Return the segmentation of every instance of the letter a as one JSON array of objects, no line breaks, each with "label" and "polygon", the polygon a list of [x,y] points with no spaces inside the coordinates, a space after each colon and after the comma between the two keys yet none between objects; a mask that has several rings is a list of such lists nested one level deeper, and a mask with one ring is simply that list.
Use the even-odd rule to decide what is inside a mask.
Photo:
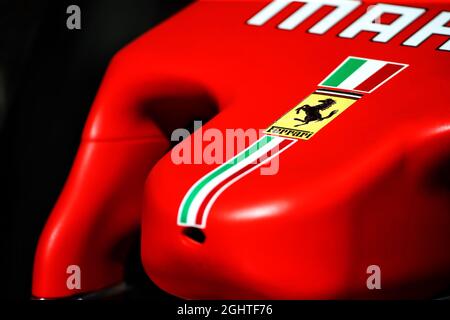
[{"label": "letter a", "polygon": [[81,11],[79,6],[75,5],[71,5],[67,7],[66,13],[71,15],[67,18],[66,25],[69,30],[71,30],[75,29],[80,30],[81,28]]},{"label": "letter a", "polygon": [[81,289],[81,271],[79,266],[77,265],[69,265],[67,268],[66,273],[71,275],[67,278],[66,285],[69,290],[80,289]]},{"label": "letter a", "polygon": [[368,289],[370,290],[377,289],[381,289],[381,270],[379,266],[375,265],[370,265],[367,269],[367,274],[371,274],[370,275],[367,279],[366,284]]}]

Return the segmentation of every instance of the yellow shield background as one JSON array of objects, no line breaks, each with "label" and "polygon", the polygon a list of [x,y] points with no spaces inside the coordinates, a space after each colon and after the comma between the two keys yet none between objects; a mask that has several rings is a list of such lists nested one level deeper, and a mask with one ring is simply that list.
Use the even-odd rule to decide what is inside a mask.
[{"label": "yellow shield background", "polygon": [[[285,114],[268,128],[265,132],[267,134],[307,140],[311,138],[316,133],[341,114],[358,99],[334,96],[325,94],[313,93],[296,106],[291,110]],[[296,118],[303,119],[305,118],[305,113],[302,109],[297,115],[296,109],[306,104],[312,106],[320,104],[319,100],[329,99],[330,98],[337,102],[327,109],[320,112],[324,118],[334,110],[339,111],[330,118],[319,121],[314,121],[298,126],[295,125],[298,125],[303,123],[294,119]],[[296,135],[289,131],[280,133],[276,133],[272,130],[273,126],[287,129],[307,132],[312,133],[307,135]]]}]

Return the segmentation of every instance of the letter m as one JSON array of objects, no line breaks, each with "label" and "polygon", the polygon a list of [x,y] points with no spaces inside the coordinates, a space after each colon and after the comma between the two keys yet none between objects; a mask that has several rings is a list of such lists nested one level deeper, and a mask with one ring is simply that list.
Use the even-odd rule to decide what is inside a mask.
[{"label": "letter m", "polygon": [[248,21],[247,23],[251,25],[260,26],[264,24],[292,3],[297,2],[305,3],[305,4],[291,15],[278,26],[281,29],[288,30],[292,30],[324,6],[331,6],[336,8],[320,21],[311,28],[308,31],[315,34],[323,34],[360,5],[361,1],[351,0],[274,0],[270,3]]}]

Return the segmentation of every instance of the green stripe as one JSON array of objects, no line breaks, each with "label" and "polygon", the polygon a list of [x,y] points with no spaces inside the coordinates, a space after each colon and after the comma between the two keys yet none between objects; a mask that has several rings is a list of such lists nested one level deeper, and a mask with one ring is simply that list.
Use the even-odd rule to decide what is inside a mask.
[{"label": "green stripe", "polygon": [[222,165],[215,170],[211,172],[202,179],[191,192],[183,206],[182,212],[180,220],[183,224],[187,222],[189,208],[191,205],[194,199],[203,187],[213,179],[243,160],[250,156],[253,153],[258,150],[269,142],[274,138],[270,136],[265,136],[243,152],[231,159],[226,163]]},{"label": "green stripe", "polygon": [[354,58],[350,58],[337,70],[333,73],[324,81],[323,85],[333,87],[337,87],[353,73],[364,64],[367,60],[360,59]]}]

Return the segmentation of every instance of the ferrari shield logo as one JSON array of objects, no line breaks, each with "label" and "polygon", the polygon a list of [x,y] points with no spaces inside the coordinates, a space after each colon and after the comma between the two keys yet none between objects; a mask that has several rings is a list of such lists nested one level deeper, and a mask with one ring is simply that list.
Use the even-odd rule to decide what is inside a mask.
[{"label": "ferrari shield logo", "polygon": [[312,94],[284,115],[268,128],[265,132],[267,134],[299,139],[306,140],[310,139],[317,132],[332,121],[341,114],[360,97],[356,95],[352,95],[340,96],[334,93],[324,93],[327,91],[320,91]]}]

